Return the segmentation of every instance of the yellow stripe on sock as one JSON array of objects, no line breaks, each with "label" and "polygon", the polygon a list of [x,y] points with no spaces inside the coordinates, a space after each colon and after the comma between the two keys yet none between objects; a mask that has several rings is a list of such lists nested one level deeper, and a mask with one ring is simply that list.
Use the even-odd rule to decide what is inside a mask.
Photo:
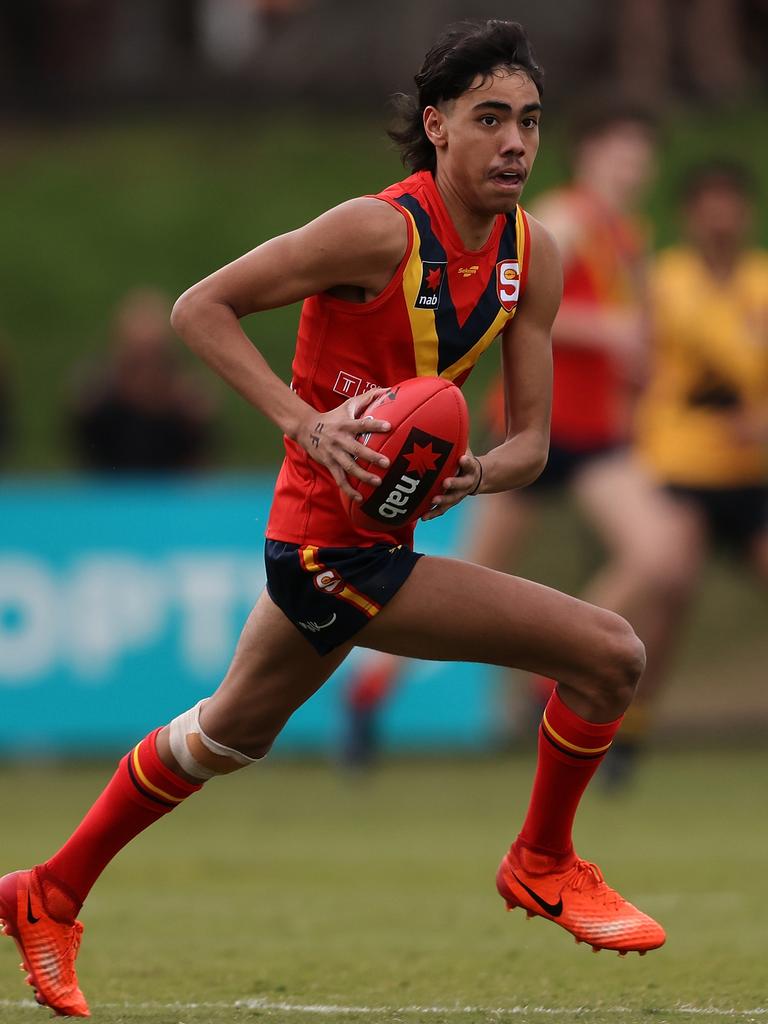
[{"label": "yellow stripe on sock", "polygon": [[140,765],[138,753],[139,744],[133,750],[132,755],[132,759],[135,772],[142,785],[158,796],[167,801],[174,803],[181,803],[185,797],[177,797],[168,793],[151,783],[143,772]]},{"label": "yellow stripe on sock", "polygon": [[570,742],[556,732],[552,727],[547,718],[545,709],[543,716],[543,723],[546,729],[559,744],[577,753],[597,755],[606,752],[611,745],[612,740],[603,746],[595,748],[587,748],[576,745]]}]

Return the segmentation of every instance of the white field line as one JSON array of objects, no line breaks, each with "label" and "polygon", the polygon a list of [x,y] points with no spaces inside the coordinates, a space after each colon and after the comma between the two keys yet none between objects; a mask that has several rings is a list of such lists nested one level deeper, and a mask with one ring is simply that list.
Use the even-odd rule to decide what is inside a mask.
[{"label": "white field line", "polygon": [[[645,1012],[641,1009],[622,1006],[604,1007],[550,1007],[531,1005],[520,1005],[505,1007],[461,1006],[433,1006],[409,1005],[397,1007],[387,1006],[364,1006],[321,1004],[306,1004],[255,998],[226,1002],[143,1002],[97,1003],[92,1005],[92,1009],[183,1011],[188,1010],[232,1010],[245,1009],[269,1012],[289,1012],[323,1016],[349,1014],[387,1016],[402,1014],[443,1015],[481,1015],[489,1017],[525,1016],[590,1018],[595,1015],[635,1015]],[[654,1016],[679,1015],[748,1020],[760,1017],[768,1017],[768,1007],[759,1007],[743,1010],[684,1004],[666,1008],[652,1007]],[[32,1000],[0,1000],[0,1008],[18,1009],[25,1008],[41,1008]]]}]

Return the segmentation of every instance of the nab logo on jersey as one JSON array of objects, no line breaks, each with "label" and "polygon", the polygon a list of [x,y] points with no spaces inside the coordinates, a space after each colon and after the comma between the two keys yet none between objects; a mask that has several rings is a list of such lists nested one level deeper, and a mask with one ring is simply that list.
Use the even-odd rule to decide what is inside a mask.
[{"label": "nab logo on jersey", "polygon": [[428,309],[436,309],[439,303],[440,296],[446,272],[446,262],[422,261],[422,280],[413,308]]},{"label": "nab logo on jersey", "polygon": [[520,270],[518,261],[505,260],[497,263],[497,293],[502,306],[509,312],[514,308],[518,300],[520,287]]}]

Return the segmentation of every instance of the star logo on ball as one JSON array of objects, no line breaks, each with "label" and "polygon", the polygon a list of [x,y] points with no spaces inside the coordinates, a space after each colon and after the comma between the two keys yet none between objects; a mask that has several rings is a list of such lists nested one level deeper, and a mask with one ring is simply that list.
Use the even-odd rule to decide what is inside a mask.
[{"label": "star logo on ball", "polygon": [[437,289],[440,283],[442,271],[441,268],[436,268],[431,270],[427,271],[425,281],[426,279],[426,285],[429,290],[434,291]]},{"label": "star logo on ball", "polygon": [[440,453],[433,450],[431,442],[426,445],[420,445],[414,441],[414,447],[412,452],[408,453],[403,456],[407,462],[409,472],[414,472],[420,476],[428,472],[435,470],[440,457]]}]

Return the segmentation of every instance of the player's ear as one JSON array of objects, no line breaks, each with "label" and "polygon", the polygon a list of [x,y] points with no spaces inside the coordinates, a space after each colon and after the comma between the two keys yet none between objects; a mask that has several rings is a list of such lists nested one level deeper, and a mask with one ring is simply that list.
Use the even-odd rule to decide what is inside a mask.
[{"label": "player's ear", "polygon": [[424,130],[430,142],[438,148],[445,146],[447,140],[446,123],[444,114],[437,108],[433,106],[428,106],[424,108],[423,117]]}]

